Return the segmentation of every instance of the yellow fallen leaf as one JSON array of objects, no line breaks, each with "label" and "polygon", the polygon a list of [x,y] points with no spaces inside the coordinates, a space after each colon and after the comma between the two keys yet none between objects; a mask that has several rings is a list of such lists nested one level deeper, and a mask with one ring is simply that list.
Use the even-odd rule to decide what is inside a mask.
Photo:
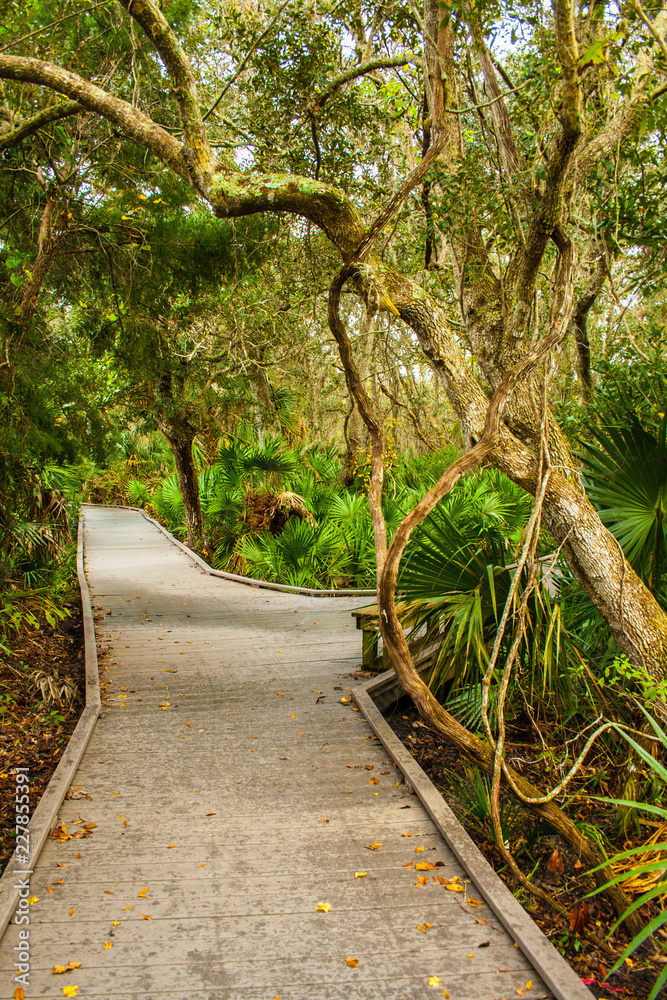
[{"label": "yellow fallen leaf", "polygon": [[51,887],[47,886],[47,892],[52,893],[53,893],[53,889]]},{"label": "yellow fallen leaf", "polygon": [[122,908],[124,912],[125,911],[129,911],[134,909],[134,906],[129,906]]},{"label": "yellow fallen leaf", "polygon": [[114,920],[116,921],[112,921],[112,926],[119,926],[121,922],[122,921]]},{"label": "yellow fallen leaf", "polygon": [[359,963],[358,959],[351,957],[347,957],[346,960],[347,965],[352,968],[357,968],[359,964]]},{"label": "yellow fallen leaf", "polygon": [[28,902],[31,906],[32,905],[39,901],[39,897],[35,896],[33,896],[28,898]]},{"label": "yellow fallen leaf", "polygon": [[198,868],[202,868],[206,866],[207,864],[208,863],[204,863],[197,865]]},{"label": "yellow fallen leaf", "polygon": [[149,891],[149,887],[144,887],[137,896],[137,898],[145,898],[147,895]]},{"label": "yellow fallen leaf", "polygon": [[350,703],[352,699],[350,697],[344,696],[340,699],[340,703],[345,704],[346,704]]},{"label": "yellow fallen leaf", "polygon": [[295,717],[295,713],[292,713],[291,716],[292,719],[296,718]]},{"label": "yellow fallen leaf", "polygon": [[426,922],[422,925],[417,925],[417,929],[421,932],[425,934],[427,930],[428,929],[432,927],[431,923]]},{"label": "yellow fallen leaf", "polygon": [[442,991],[442,996],[446,999],[444,1000],[449,1000],[449,995],[447,991],[443,988]]},{"label": "yellow fallen leaf", "polygon": [[423,845],[420,846],[415,849],[416,854],[418,852],[423,852],[425,849]]},{"label": "yellow fallen leaf", "polygon": [[114,943],[106,941],[104,943],[104,949],[107,950],[111,949]]},{"label": "yellow fallen leaf", "polygon": [[63,987],[63,993],[65,997],[76,997],[79,988],[76,984],[75,986]]},{"label": "yellow fallen leaf", "polygon": [[331,904],[327,902],[319,902],[317,906],[317,911],[329,912],[331,909]]},{"label": "yellow fallen leaf", "polygon": [[13,996],[14,1000],[25,1000],[25,992],[22,987],[17,987],[14,992]]},{"label": "yellow fallen leaf", "polygon": [[472,907],[477,907],[475,906],[483,905],[484,901],[482,900],[476,900],[469,897],[468,897],[467,903]]},{"label": "yellow fallen leaf", "polygon": [[421,861],[416,864],[416,870],[435,870],[436,866],[430,863],[425,861]]},{"label": "yellow fallen leaf", "polygon": [[525,987],[520,987],[516,989],[516,993],[519,997],[523,997],[525,994]]},{"label": "yellow fallen leaf", "polygon": [[149,915],[143,914],[142,915],[143,919],[147,920],[151,920],[151,918]]},{"label": "yellow fallen leaf", "polygon": [[528,980],[525,985],[527,990],[529,990],[532,988],[533,984],[532,980]]},{"label": "yellow fallen leaf", "polygon": [[367,872],[361,871],[357,871],[355,874],[355,878],[358,878],[363,877],[367,875]]},{"label": "yellow fallen leaf", "polygon": [[428,985],[431,986],[437,986],[440,984],[440,980],[437,976],[433,976],[428,979]]},{"label": "yellow fallen leaf", "polygon": [[414,867],[414,862],[411,861],[403,865],[401,866],[407,868],[411,867]]},{"label": "yellow fallen leaf", "polygon": [[178,845],[174,844],[169,844],[171,845],[167,845],[167,849],[171,849],[176,847]]},{"label": "yellow fallen leaf", "polygon": [[368,845],[368,849],[371,850],[375,851],[376,850],[383,845],[380,841],[379,843],[375,843],[370,845]]},{"label": "yellow fallen leaf", "polygon": [[428,876],[419,876],[418,878],[418,882],[414,884],[415,886],[416,887],[423,886],[427,885],[429,881]]},{"label": "yellow fallen leaf", "polygon": [[113,895],[114,893],[113,891],[109,890],[104,890],[103,892],[106,894]]},{"label": "yellow fallen leaf", "polygon": [[404,833],[400,835],[403,837],[412,837],[416,835],[412,833],[411,833]]},{"label": "yellow fallen leaf", "polygon": [[68,911],[68,915],[71,916],[74,914],[74,909],[72,908],[71,907]]},{"label": "yellow fallen leaf", "polygon": [[445,886],[446,889],[453,892],[465,892],[464,886],[454,883],[447,883]]}]

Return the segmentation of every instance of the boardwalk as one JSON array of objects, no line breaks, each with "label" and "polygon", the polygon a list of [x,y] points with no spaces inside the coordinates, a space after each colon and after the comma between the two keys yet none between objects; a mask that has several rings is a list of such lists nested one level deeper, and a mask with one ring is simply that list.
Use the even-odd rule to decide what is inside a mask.
[{"label": "boardwalk", "polygon": [[[31,975],[26,997],[64,997],[63,987],[78,986],[77,997],[105,1000],[418,1000],[449,995],[452,1000],[486,1000],[551,996],[485,904],[460,868],[420,804],[399,782],[400,777],[359,712],[340,702],[355,682],[352,675],[360,661],[360,638],[348,613],[358,600],[295,597],[207,577],[137,512],[89,508],[86,517],[87,569],[94,602],[105,616],[98,624],[99,645],[109,648],[107,702],[60,815],[70,834],[94,823],[86,838],[47,842],[32,878]],[[0,999],[12,997],[17,927],[10,925],[0,945]],[[458,877],[466,892],[449,891],[437,880]],[[52,967],[80,961],[77,970],[52,976]],[[416,870],[424,860],[438,867]]]}]

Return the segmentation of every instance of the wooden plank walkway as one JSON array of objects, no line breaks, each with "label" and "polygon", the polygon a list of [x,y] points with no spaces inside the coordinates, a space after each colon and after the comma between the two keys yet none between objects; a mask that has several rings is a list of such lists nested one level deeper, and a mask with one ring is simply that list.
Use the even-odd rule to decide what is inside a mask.
[{"label": "wooden plank walkway", "polygon": [[[77,997],[103,1000],[425,1000],[448,995],[453,1000],[493,1000],[552,996],[486,905],[467,902],[482,899],[414,795],[407,794],[391,762],[360,713],[340,701],[356,682],[352,675],[360,661],[360,641],[349,613],[359,599],[309,598],[266,591],[206,576],[138,512],[88,507],[86,514],[87,571],[94,601],[105,616],[98,624],[98,644],[109,647],[108,700],[76,775],[74,797],[64,802],[60,814],[69,834],[95,823],[86,838],[47,842],[32,877],[30,984],[25,997],[63,997],[63,987],[78,986]],[[13,996],[18,927],[10,924],[0,944],[0,1000]],[[465,892],[448,891],[437,879],[460,879]],[[80,961],[76,971],[52,976],[52,967]],[[438,867],[419,871],[413,865],[425,860]]]}]

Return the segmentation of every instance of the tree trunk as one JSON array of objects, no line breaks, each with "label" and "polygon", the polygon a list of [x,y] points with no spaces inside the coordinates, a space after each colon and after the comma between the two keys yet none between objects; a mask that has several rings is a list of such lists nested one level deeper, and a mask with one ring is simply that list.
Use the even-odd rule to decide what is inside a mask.
[{"label": "tree trunk", "polygon": [[176,433],[172,424],[167,424],[163,421],[159,421],[159,426],[167,441],[174,457],[180,490],[183,499],[187,533],[186,543],[190,548],[197,549],[202,545],[204,538],[204,524],[199,493],[198,477],[193,455],[194,433],[183,436]]},{"label": "tree trunk", "polygon": [[173,378],[171,372],[166,372],[158,379],[156,389],[157,415],[158,425],[172,451],[176,467],[180,491],[183,499],[187,534],[187,546],[196,549],[202,545],[205,539],[205,531],[200,499],[198,477],[193,454],[193,447],[196,431],[185,413],[179,411],[176,406],[173,394]]}]

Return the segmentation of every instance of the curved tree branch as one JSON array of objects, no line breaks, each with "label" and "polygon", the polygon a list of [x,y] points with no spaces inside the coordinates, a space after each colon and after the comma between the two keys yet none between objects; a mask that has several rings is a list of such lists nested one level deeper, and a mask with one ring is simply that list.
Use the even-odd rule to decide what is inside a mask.
[{"label": "curved tree branch", "polygon": [[206,186],[215,165],[215,157],[208,141],[199,103],[195,78],[191,64],[170,25],[158,7],[150,0],[119,0],[120,4],[141,27],[161,58],[173,83],[172,91],[179,109],[190,165],[200,181],[196,186],[200,190]]},{"label": "curved tree branch", "polygon": [[100,115],[117,126],[128,136],[151,151],[159,159],[186,180],[191,181],[191,174],[180,144],[160,126],[142,112],[127,102],[110,94],[96,85],[71,72],[53,64],[29,57],[0,55],[0,78],[15,80],[46,87],[75,101],[84,108]]},{"label": "curved tree branch", "polygon": [[82,110],[82,105],[77,101],[66,101],[52,106],[43,110],[36,115],[24,121],[7,131],[0,134],[0,151],[15,146],[41,129],[54,122],[77,113]]}]

